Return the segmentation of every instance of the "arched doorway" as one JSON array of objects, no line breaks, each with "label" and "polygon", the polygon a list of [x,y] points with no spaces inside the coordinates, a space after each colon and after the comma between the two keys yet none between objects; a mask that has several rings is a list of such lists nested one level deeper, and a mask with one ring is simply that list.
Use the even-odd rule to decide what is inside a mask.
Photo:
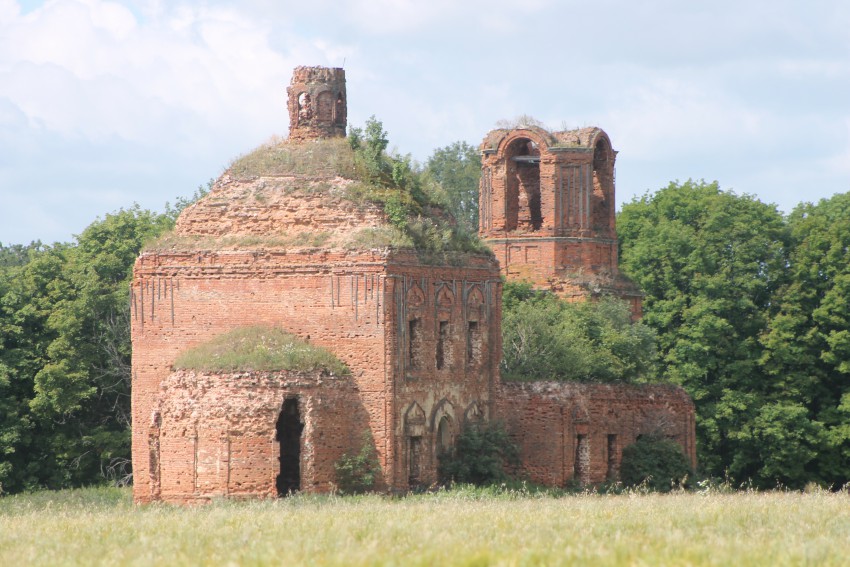
[{"label": "arched doorway", "polygon": [[276,426],[276,438],[279,444],[279,473],[276,480],[277,496],[285,496],[300,489],[300,462],[301,434],[303,429],[298,402],[297,398],[289,398],[284,401]]}]

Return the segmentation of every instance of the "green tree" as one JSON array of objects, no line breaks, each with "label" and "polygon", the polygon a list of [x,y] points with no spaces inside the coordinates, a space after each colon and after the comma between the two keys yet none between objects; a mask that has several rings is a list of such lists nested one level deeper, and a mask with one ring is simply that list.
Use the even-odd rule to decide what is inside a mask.
[{"label": "green tree", "polygon": [[[813,457],[813,448],[819,444],[819,425],[782,396],[776,396],[777,387],[764,373],[762,358],[766,352],[761,339],[768,327],[777,291],[786,284],[790,234],[786,222],[775,206],[764,204],[750,196],[721,191],[716,183],[692,182],[674,183],[652,195],[625,204],[617,222],[621,243],[621,268],[640,285],[645,293],[644,322],[658,332],[664,377],[685,387],[695,401],[697,412],[697,432],[701,466],[713,474],[722,475],[727,470],[736,480],[750,479],[762,486],[772,486],[778,481],[796,486],[805,480],[790,466],[793,462],[807,464]],[[785,432],[784,454],[778,460],[788,466],[768,463],[763,451],[783,443],[783,432],[770,424],[792,424],[804,433],[802,439],[793,432]]]},{"label": "green tree", "polygon": [[636,486],[644,484],[653,490],[667,492],[672,488],[692,474],[690,465],[679,444],[671,440],[653,436],[645,436],[623,449],[620,470],[620,478],[625,486]]},{"label": "green tree", "polygon": [[480,156],[476,148],[463,141],[458,141],[448,146],[435,150],[425,165],[425,172],[437,185],[450,211],[465,230],[473,234],[478,232],[479,218],[478,197],[481,166]]},{"label": "green tree", "polygon": [[0,392],[5,406],[0,425],[0,481],[7,492],[38,487],[56,488],[97,482],[106,473],[129,463],[129,415],[130,361],[128,287],[133,264],[143,244],[171,226],[171,218],[135,208],[108,215],[92,224],[77,239],[76,246],[61,244],[31,250],[27,263],[0,271]]},{"label": "green tree", "polygon": [[27,245],[22,245],[18,244],[7,246],[0,243],[0,269],[16,266],[24,265],[29,261],[31,252],[37,252],[43,248],[41,241],[34,241]]},{"label": "green tree", "polygon": [[[794,472],[794,476],[836,486],[850,482],[850,252],[850,192],[814,203],[800,204],[789,216],[792,244],[788,265],[789,281],[776,292],[771,320],[762,341],[765,350],[760,363],[770,379],[768,394],[781,416],[774,422],[765,422],[760,440],[789,436],[791,431],[803,436],[793,444],[806,452],[803,459],[787,454],[787,447],[776,447],[777,453],[785,459],[771,467],[771,472],[780,478],[776,470],[786,467]],[[772,455],[764,455],[773,464]]]},{"label": "green tree", "polygon": [[45,444],[51,433],[52,424],[43,422],[33,415],[30,405],[35,395],[34,377],[48,360],[47,350],[55,335],[48,329],[48,321],[55,301],[59,300],[64,289],[63,272],[69,245],[56,244],[30,251],[25,264],[0,270],[0,398],[3,410],[0,414],[0,484],[7,493],[43,486],[43,473],[54,463]]},{"label": "green tree", "polygon": [[632,321],[628,304],[608,296],[593,302],[568,303],[551,294],[533,291],[527,284],[506,283],[504,287],[502,328],[503,342],[502,376],[509,380],[559,380],[612,382],[616,381],[637,382],[653,381],[656,376],[656,351],[654,331],[642,323]]}]

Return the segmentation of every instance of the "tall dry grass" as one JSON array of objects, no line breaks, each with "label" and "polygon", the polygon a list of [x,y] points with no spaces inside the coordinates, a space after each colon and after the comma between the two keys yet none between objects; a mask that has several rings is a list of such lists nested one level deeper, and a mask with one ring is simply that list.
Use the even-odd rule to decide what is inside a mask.
[{"label": "tall dry grass", "polygon": [[520,494],[495,496],[464,490],[397,499],[374,496],[348,498],[304,496],[272,501],[218,502],[205,507],[187,508],[162,505],[132,506],[128,493],[109,488],[0,498],[0,565],[522,565],[847,565],[850,557],[850,495],[817,491],[810,494],[791,492],[749,493],[586,495],[560,497]]}]

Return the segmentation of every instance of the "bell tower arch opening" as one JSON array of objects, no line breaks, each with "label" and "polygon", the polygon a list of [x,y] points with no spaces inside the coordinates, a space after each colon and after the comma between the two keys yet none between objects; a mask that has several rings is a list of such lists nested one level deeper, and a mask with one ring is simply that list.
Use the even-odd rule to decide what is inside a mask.
[{"label": "bell tower arch opening", "polygon": [[608,140],[604,137],[600,137],[594,147],[592,167],[593,173],[593,181],[591,215],[591,223],[593,228],[597,230],[613,230],[614,192],[614,153]]},{"label": "bell tower arch opening", "polygon": [[512,231],[516,230],[524,232],[540,230],[543,220],[541,209],[540,167],[540,150],[537,143],[528,138],[518,138],[510,142],[505,152],[506,181],[505,185],[506,197],[506,231]]}]

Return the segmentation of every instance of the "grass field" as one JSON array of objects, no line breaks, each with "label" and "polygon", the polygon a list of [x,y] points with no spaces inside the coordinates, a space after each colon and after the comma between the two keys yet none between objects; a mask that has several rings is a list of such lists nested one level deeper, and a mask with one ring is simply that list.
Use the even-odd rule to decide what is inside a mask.
[{"label": "grass field", "polygon": [[104,488],[34,494],[0,498],[0,565],[450,565],[850,565],[850,496],[847,492],[702,493],[549,496],[512,493],[494,495],[474,490],[460,490],[396,499],[374,496],[348,498],[305,496],[262,502],[217,502],[204,507],[186,508],[165,505],[133,506],[128,490]]}]

